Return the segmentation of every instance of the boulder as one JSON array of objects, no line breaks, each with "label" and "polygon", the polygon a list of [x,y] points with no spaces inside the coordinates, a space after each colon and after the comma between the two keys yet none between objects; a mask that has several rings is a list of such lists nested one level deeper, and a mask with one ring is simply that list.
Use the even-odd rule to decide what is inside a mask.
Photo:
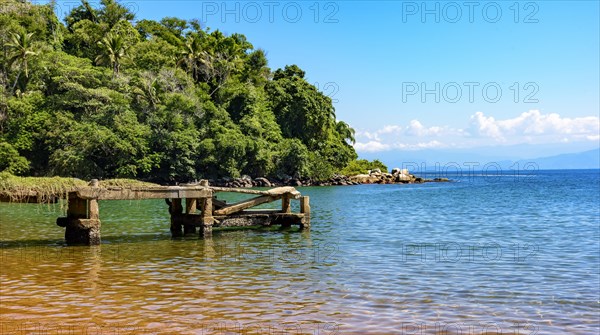
[{"label": "boulder", "polygon": [[302,182],[300,180],[293,178],[295,179],[291,179],[288,183],[288,185],[293,186],[302,186]]},{"label": "boulder", "polygon": [[370,184],[375,183],[379,180],[380,180],[377,176],[365,174],[361,174],[353,176],[350,177],[350,181],[355,182],[362,184]]},{"label": "boulder", "polygon": [[391,172],[392,175],[395,175],[401,173],[401,169],[399,168],[393,168]]},{"label": "boulder", "polygon": [[262,187],[270,187],[272,186],[270,181],[267,179],[263,177],[259,177],[254,180],[257,186]]},{"label": "boulder", "polygon": [[395,181],[404,183],[412,181],[411,180],[411,176],[407,174],[399,173],[401,174],[396,175]]},{"label": "boulder", "polygon": [[381,174],[382,172],[381,170],[377,168],[377,169],[370,170],[369,174]]}]

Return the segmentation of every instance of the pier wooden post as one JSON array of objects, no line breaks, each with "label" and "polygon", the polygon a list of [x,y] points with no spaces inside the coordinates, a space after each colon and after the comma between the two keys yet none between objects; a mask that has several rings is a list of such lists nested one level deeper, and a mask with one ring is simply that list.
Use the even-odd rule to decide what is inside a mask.
[{"label": "pier wooden post", "polygon": [[310,205],[309,196],[302,196],[300,199],[300,213],[304,214],[304,216],[302,219],[302,223],[301,228],[304,229],[310,228]]},{"label": "pier wooden post", "polygon": [[202,225],[200,231],[200,235],[203,237],[208,237],[212,236],[212,228],[214,220],[213,215],[213,210],[212,197],[208,197],[203,199],[202,200],[202,204],[201,221]]},{"label": "pier wooden post", "polygon": [[291,213],[291,203],[290,198],[288,195],[284,195],[282,199],[282,213]]},{"label": "pier wooden post", "polygon": [[[197,199],[193,198],[186,198],[185,204],[186,202],[185,214],[187,215],[191,214],[195,214],[195,213],[197,209]],[[196,226],[191,224],[184,224],[183,227],[184,231],[184,235],[192,235],[196,233]]]},{"label": "pier wooden post", "polygon": [[171,200],[169,209],[171,217],[171,232],[173,237],[178,237],[183,235],[181,220],[182,210],[183,212],[182,202],[180,198],[176,198]]},{"label": "pier wooden post", "polygon": [[[213,214],[213,202],[212,202],[214,194],[212,191],[210,197],[202,198],[200,203],[201,205],[201,226],[199,230],[200,237],[212,237],[212,229],[214,221]],[[200,180],[200,186],[209,187],[209,183],[208,180]]]}]

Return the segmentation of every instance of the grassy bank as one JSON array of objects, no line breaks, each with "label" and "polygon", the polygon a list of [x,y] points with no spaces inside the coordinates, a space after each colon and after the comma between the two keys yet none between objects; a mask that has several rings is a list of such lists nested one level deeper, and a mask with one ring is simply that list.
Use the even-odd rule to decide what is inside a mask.
[{"label": "grassy bank", "polygon": [[[81,187],[87,186],[89,182],[75,178],[53,177],[19,177],[6,172],[0,172],[0,200],[19,202],[24,201],[45,202],[51,202],[57,198],[66,198],[67,193]],[[100,181],[100,187],[134,187],[157,186],[159,185],[130,179],[110,179]]]}]

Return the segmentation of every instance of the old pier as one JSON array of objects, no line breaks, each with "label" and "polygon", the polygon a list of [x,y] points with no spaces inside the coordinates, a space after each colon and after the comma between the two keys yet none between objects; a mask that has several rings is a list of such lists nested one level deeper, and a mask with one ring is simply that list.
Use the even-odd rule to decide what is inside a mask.
[{"label": "old pier", "polygon": [[[98,245],[101,241],[101,226],[99,201],[116,200],[165,199],[170,215],[171,232],[173,236],[179,236],[198,233],[202,238],[211,236],[213,227],[269,226],[274,225],[289,226],[296,225],[303,229],[310,229],[310,205],[308,196],[302,196],[294,187],[281,187],[268,190],[263,190],[211,187],[204,181],[197,185],[174,186],[134,187],[99,187],[98,181],[92,181],[88,187],[82,187],[68,193],[67,199],[68,203],[67,217],[58,218],[57,224],[65,229],[65,239],[68,244]],[[220,192],[231,192],[255,195],[253,198],[230,204],[217,199],[216,194]],[[281,200],[281,209],[250,209],[254,206]],[[300,213],[292,213],[291,200],[298,200],[300,204]]]}]

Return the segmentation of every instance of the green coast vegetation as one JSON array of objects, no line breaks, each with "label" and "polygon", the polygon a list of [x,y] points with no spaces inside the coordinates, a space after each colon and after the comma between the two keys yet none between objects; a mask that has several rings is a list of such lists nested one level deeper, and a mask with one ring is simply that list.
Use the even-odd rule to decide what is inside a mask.
[{"label": "green coast vegetation", "polygon": [[242,34],[227,35],[201,26],[198,21],[167,17],[159,21],[140,19],[115,0],[102,0],[97,8],[84,1],[70,12],[62,23],[55,14],[53,4],[37,5],[26,1],[2,0],[0,7],[0,171],[21,176],[57,176],[90,179],[133,178],[161,183],[182,182],[203,178],[238,177],[242,175],[271,177],[286,176],[325,179],[341,171],[358,157],[353,147],[354,131],[347,123],[337,120],[331,99],[306,80],[304,71],[294,64],[275,70],[269,69],[265,51],[254,47]]},{"label": "green coast vegetation", "polygon": [[348,176],[352,176],[366,173],[370,170],[380,169],[383,172],[388,172],[388,168],[385,164],[380,161],[376,159],[371,162],[365,159],[359,159],[352,161],[344,168],[339,172],[342,174]]}]

